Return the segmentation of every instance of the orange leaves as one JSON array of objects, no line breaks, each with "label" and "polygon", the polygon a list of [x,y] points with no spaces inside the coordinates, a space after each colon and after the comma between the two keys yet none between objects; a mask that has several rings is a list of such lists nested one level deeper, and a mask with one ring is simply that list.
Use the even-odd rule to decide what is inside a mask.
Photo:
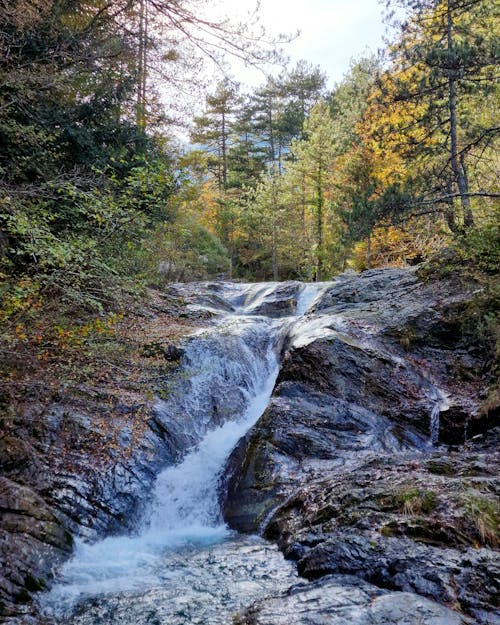
[{"label": "orange leaves", "polygon": [[26,328],[24,324],[20,323],[15,326],[14,332],[17,338],[17,339],[21,341],[26,340],[27,337],[26,332]]},{"label": "orange leaves", "polygon": [[419,259],[428,255],[434,250],[444,245],[445,235],[434,223],[430,224],[416,221],[408,224],[406,228],[391,226],[383,226],[375,227],[371,235],[370,240],[366,239],[357,243],[352,250],[350,264],[355,270],[388,266],[403,266],[407,263],[418,262]]},{"label": "orange leaves", "polygon": [[0,322],[10,321],[21,315],[33,316],[43,305],[43,301],[40,294],[40,288],[38,284],[28,277],[24,277],[14,284],[5,284],[0,289]]},{"label": "orange leaves", "polygon": [[36,353],[36,360],[40,363],[58,362],[70,358],[73,352],[77,352],[98,338],[100,340],[114,336],[117,324],[123,315],[112,313],[104,318],[98,317],[90,320],[83,324],[68,325],[50,324],[46,318],[40,319],[30,324],[22,322],[16,324],[13,329],[11,341],[18,344],[22,343],[26,349],[33,349]]}]

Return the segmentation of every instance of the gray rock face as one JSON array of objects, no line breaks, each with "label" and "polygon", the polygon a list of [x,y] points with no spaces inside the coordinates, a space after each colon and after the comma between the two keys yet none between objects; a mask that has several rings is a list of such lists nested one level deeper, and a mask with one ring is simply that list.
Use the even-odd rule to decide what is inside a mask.
[{"label": "gray rock face", "polygon": [[[50,586],[57,566],[71,554],[74,535],[91,539],[106,533],[111,533],[133,526],[138,508],[145,501],[147,485],[151,485],[168,452],[161,437],[145,421],[143,434],[138,438],[133,458],[127,451],[133,433],[129,430],[130,422],[119,406],[113,406],[113,418],[121,421],[123,429],[121,439],[113,440],[113,429],[98,429],[99,419],[106,424],[106,402],[89,401],[85,406],[67,402],[44,407],[32,404],[19,419],[15,437],[6,437],[0,440],[0,523],[0,617],[19,616],[32,614],[31,594]],[[108,445],[115,445],[116,451],[110,457]]]},{"label": "gray rock face", "polygon": [[284,594],[256,604],[239,614],[235,619],[235,625],[279,625],[292,622],[299,625],[387,625],[464,625],[472,621],[445,607],[411,593],[385,591],[353,577],[341,576],[328,576],[314,583],[294,586]]},{"label": "gray rock face", "polygon": [[[279,543],[286,556],[297,561],[299,573],[310,580],[333,574],[352,574],[381,588],[416,594],[459,609],[483,623],[498,623],[494,602],[498,592],[498,499],[498,436],[489,415],[479,415],[478,407],[484,388],[485,363],[480,352],[462,342],[457,319],[472,293],[453,284],[422,283],[414,270],[395,269],[342,276],[319,297],[303,321],[294,326],[283,343],[283,362],[269,408],[233,452],[226,470],[222,500],[226,521],[241,531],[260,532]],[[261,604],[246,623],[283,622]],[[431,444],[435,417],[439,416],[438,443],[456,445],[448,448]],[[307,614],[303,623],[338,622]],[[359,622],[400,622],[389,619],[376,621],[367,612]],[[294,615],[295,604],[289,600],[284,614]],[[481,434],[462,448],[466,437]],[[429,614],[421,622],[433,622]]]}]

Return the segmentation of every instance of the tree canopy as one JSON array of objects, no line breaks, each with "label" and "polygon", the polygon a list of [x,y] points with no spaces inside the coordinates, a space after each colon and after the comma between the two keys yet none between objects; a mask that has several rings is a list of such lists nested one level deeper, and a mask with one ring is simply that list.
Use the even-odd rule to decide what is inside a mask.
[{"label": "tree canopy", "polygon": [[498,105],[499,9],[493,0],[389,0],[389,9],[404,9],[405,17],[394,26],[384,57],[359,59],[330,91],[324,71],[304,61],[276,69],[252,90],[222,71],[205,91],[201,106],[191,116],[189,146],[175,138],[176,114],[184,107],[188,91],[204,87],[202,64],[227,70],[225,55],[231,54],[251,65],[279,61],[281,39],[269,40],[256,21],[242,24],[210,18],[205,0],[18,0],[0,5],[0,257],[2,318],[13,330],[22,316],[36,315],[39,302],[58,301],[60,310],[85,310],[99,315],[118,304],[124,293],[169,280],[194,279],[219,275],[250,279],[326,279],[350,266],[360,269],[378,264],[418,262],[444,246],[488,239],[493,260],[498,238]]}]

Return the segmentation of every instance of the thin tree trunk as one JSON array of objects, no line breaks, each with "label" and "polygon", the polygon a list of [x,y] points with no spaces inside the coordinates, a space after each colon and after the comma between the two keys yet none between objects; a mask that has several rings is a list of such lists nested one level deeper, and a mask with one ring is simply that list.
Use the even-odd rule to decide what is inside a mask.
[{"label": "thin tree trunk", "polygon": [[458,158],[457,125],[456,81],[455,66],[455,62],[453,50],[453,18],[452,13],[451,0],[447,1],[447,41],[448,63],[448,88],[449,92],[448,96],[450,120],[451,165],[460,196],[461,203],[464,216],[464,225],[470,225],[473,221],[468,192],[468,185],[467,178],[461,165]]},{"label": "thin tree trunk", "polygon": [[222,187],[224,191],[227,189],[227,148],[226,125],[226,115],[223,109],[221,118],[222,124],[222,135],[221,139],[222,147]]},{"label": "thin tree trunk", "polygon": [[270,96],[268,103],[268,112],[269,134],[269,143],[271,154],[271,160],[273,168],[276,160],[275,139],[273,125],[272,99]]},{"label": "thin tree trunk", "polygon": [[321,281],[323,277],[323,219],[324,201],[322,179],[322,167],[320,164],[317,177],[317,200],[316,204],[317,218],[317,248],[316,255],[317,253],[316,264],[316,281]]},{"label": "thin tree trunk", "polygon": [[137,55],[137,84],[136,107],[136,124],[139,129],[144,130],[146,125],[146,117],[145,113],[146,101],[147,56],[148,17],[147,12],[147,0],[140,0],[139,13],[139,37]]},{"label": "thin tree trunk", "polygon": [[272,186],[272,213],[273,211],[272,220],[272,261],[273,279],[277,282],[279,279],[278,254],[277,248],[278,242],[278,220],[279,200],[276,185],[275,173],[273,171]]},{"label": "thin tree trunk", "polygon": [[272,256],[273,278],[274,281],[279,281],[278,259],[277,254],[277,240],[278,236],[277,229],[277,222],[275,217],[273,220],[272,249]]},{"label": "thin tree trunk", "polygon": [[[467,197],[468,202],[467,203],[467,207],[464,211],[464,224],[466,228],[473,227],[474,225],[474,219],[473,214],[471,209],[469,197]],[[460,167],[462,171],[465,180],[467,191],[470,187],[467,174],[467,170],[465,164],[465,159],[463,153],[460,158]]]},{"label": "thin tree trunk", "polygon": [[231,215],[230,222],[230,231],[229,235],[230,251],[230,266],[229,277],[230,281],[233,277],[234,267],[234,258],[235,254],[234,245],[234,215]]},{"label": "thin tree trunk", "polygon": [[453,233],[456,234],[461,230],[457,225],[453,199],[452,194],[452,182],[450,178],[448,178],[447,183],[446,190],[447,188],[447,194],[449,197],[447,201],[447,207],[445,213],[445,215],[448,226]]}]

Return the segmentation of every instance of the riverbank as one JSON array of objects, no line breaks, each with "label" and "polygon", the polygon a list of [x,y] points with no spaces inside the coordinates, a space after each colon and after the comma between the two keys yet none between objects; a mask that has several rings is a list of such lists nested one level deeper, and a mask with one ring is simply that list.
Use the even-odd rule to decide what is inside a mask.
[{"label": "riverbank", "polygon": [[163,462],[179,453],[154,415],[154,392],[175,369],[179,356],[174,347],[204,321],[181,317],[182,301],[151,289],[140,304],[131,301],[128,312],[115,317],[113,325],[102,324],[100,333],[93,332],[92,344],[69,346],[58,356],[41,362],[36,357],[42,350],[32,343],[24,346],[26,366],[11,366],[9,378],[3,378],[4,416],[0,441],[0,495],[1,525],[0,619],[24,619],[37,616],[32,601],[36,593],[50,587],[57,569],[71,554],[75,536],[90,540],[103,535],[132,528],[146,493]]}]

